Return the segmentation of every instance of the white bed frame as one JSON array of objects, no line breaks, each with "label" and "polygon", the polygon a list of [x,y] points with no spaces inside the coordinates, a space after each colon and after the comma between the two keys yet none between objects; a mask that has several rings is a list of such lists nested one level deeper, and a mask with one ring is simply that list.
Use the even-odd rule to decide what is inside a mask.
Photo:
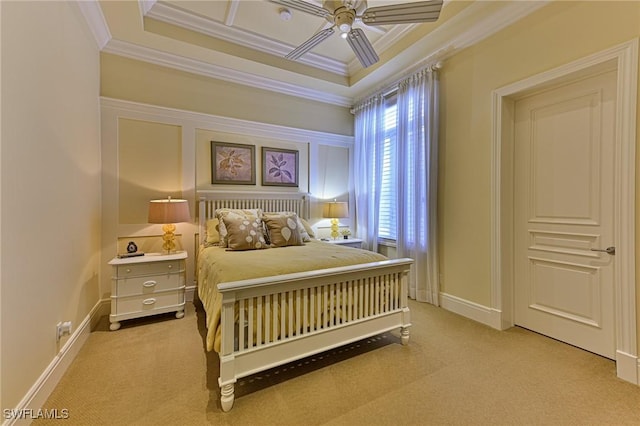
[{"label": "white bed frame", "polygon": [[[408,306],[408,274],[412,259],[405,258],[370,263],[218,284],[218,290],[222,294],[220,368],[221,408],[226,412],[232,408],[234,401],[234,387],[237,379],[318,353],[394,329],[400,329],[402,345],[407,345],[409,340],[410,314]],[[260,208],[266,211],[294,211],[303,218],[309,218],[309,195],[300,193],[252,193],[212,191],[199,191],[200,242],[203,242],[206,219],[214,217],[216,208]],[[346,305],[340,315],[327,321],[322,314],[327,309],[332,311]],[[272,310],[272,301],[286,301],[287,309]],[[242,327],[236,325],[235,317],[246,318]],[[294,324],[302,325],[301,330],[294,328]]]}]

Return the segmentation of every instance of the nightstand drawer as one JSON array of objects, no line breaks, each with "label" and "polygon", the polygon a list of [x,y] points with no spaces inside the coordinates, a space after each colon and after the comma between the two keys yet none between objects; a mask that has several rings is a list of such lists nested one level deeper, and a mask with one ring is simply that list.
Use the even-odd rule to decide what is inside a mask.
[{"label": "nightstand drawer", "polygon": [[116,278],[122,278],[139,276],[152,275],[175,273],[180,273],[183,262],[177,260],[172,261],[165,261],[134,264],[120,265],[114,268],[116,271]]},{"label": "nightstand drawer", "polygon": [[136,295],[151,294],[161,291],[176,289],[184,285],[182,274],[164,274],[160,275],[141,277],[135,277],[120,279],[116,282],[115,296],[119,297],[124,296]]},{"label": "nightstand drawer", "polygon": [[124,314],[151,311],[167,307],[180,305],[184,303],[184,293],[183,289],[178,289],[178,290],[151,294],[141,296],[113,297],[112,300],[115,303],[118,314]]}]

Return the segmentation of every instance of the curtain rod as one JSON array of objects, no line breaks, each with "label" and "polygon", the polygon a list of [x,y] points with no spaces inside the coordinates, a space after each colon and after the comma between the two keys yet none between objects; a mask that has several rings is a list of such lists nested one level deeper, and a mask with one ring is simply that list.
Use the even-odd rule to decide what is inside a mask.
[{"label": "curtain rod", "polygon": [[[447,57],[452,49],[451,47],[447,47],[432,54],[414,64],[400,77],[389,83],[387,83],[382,86],[378,90],[374,91],[368,95],[358,99],[353,103],[356,105],[366,99],[376,95],[386,96],[397,89],[398,84],[403,80],[409,77],[419,71],[430,67],[436,70],[442,69],[443,65],[442,61]],[[349,109],[352,114],[355,114],[355,109],[353,107]]]}]

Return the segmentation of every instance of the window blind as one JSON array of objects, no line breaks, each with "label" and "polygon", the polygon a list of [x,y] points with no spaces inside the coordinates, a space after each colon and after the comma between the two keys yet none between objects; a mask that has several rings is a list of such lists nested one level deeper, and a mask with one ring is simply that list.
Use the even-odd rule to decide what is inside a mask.
[{"label": "window blind", "polygon": [[386,99],[385,105],[384,124],[384,138],[381,179],[379,215],[379,237],[383,239],[396,240],[396,226],[397,222],[396,215],[397,206],[396,177],[396,146],[397,112],[396,95]]}]

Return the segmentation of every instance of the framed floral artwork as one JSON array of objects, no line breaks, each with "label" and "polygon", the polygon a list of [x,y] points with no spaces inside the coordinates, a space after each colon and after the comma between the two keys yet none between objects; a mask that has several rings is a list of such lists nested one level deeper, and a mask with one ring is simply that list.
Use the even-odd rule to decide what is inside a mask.
[{"label": "framed floral artwork", "polygon": [[238,184],[255,185],[256,181],[255,172],[255,146],[222,142],[211,141],[211,162],[212,184]]},{"label": "framed floral artwork", "polygon": [[262,147],[262,186],[277,186],[298,187],[298,170],[299,166],[298,161],[299,152],[295,150]]}]

